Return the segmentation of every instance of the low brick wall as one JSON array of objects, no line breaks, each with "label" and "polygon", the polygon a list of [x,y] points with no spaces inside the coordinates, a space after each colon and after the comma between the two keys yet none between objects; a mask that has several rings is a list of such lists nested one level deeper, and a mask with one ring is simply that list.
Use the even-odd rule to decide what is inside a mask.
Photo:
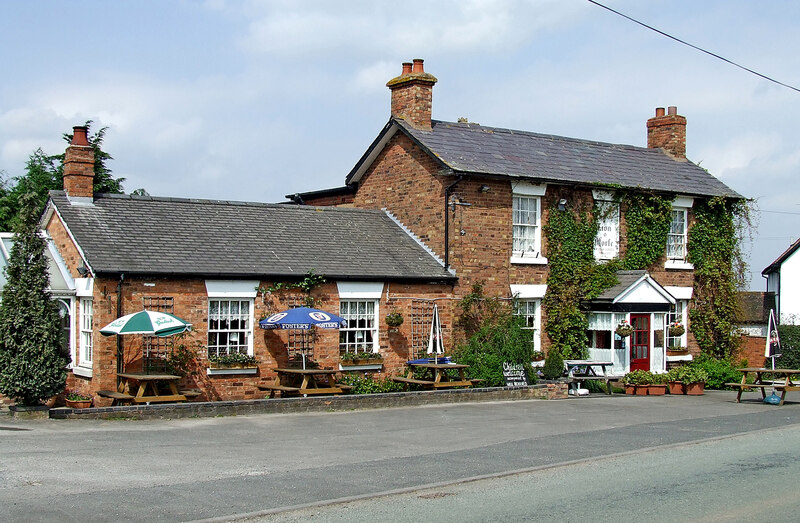
[{"label": "low brick wall", "polygon": [[57,419],[165,419],[256,414],[310,412],[399,407],[472,402],[541,399],[560,399],[567,398],[568,383],[549,383],[535,385],[525,388],[500,387],[496,388],[462,389],[357,395],[227,401],[175,403],[152,405],[140,405],[79,409],[59,408],[50,410],[50,417]]}]

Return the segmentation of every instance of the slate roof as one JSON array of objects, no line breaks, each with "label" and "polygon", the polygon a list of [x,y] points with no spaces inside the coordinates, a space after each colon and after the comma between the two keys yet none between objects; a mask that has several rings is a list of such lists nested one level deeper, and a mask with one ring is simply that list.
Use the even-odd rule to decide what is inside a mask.
[{"label": "slate roof", "polygon": [[[432,131],[424,131],[413,128],[402,119],[391,119],[381,134],[400,129],[430,154],[455,173],[498,176],[556,183],[574,183],[590,185],[616,185],[632,188],[640,187],[658,191],[701,196],[727,196],[741,198],[741,196],[703,169],[691,162],[674,160],[661,150],[585,140],[531,132],[483,126],[478,124],[432,121]],[[357,181],[372,150],[368,150],[346,179],[346,183]],[[380,134],[370,148],[379,146],[381,139]]]},{"label": "slate roof", "polygon": [[312,270],[331,279],[444,281],[456,279],[435,258],[382,211],[347,208],[300,206],[292,205],[96,194],[93,204],[71,203],[63,191],[50,191],[51,201],[81,248],[91,268],[98,273],[124,273],[242,277],[301,277]]},{"label": "slate roof", "polygon": [[768,274],[779,271],[781,266],[784,261],[788,258],[796,251],[800,248],[800,237],[785,251],[774,261],[760,273],[764,276]]},{"label": "slate roof", "polygon": [[620,270],[615,273],[618,283],[608,288],[593,301],[612,301],[647,273],[645,270]]},{"label": "slate roof", "polygon": [[736,315],[736,319],[737,323],[750,324],[760,324],[767,325],[769,318],[769,310],[775,308],[775,294],[771,292],[739,291],[736,296],[738,308]]}]

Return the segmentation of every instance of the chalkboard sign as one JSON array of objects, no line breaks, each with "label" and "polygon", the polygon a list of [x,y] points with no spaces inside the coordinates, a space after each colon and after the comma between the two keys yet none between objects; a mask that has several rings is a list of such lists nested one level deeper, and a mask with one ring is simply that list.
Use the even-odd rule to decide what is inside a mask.
[{"label": "chalkboard sign", "polygon": [[505,381],[505,385],[509,387],[527,387],[529,384],[526,372],[522,364],[516,364],[504,362],[503,365],[503,373]]}]

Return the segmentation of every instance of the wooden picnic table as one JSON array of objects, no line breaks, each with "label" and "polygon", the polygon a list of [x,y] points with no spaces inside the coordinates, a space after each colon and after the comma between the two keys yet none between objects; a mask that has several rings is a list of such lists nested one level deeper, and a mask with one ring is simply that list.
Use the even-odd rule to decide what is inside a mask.
[{"label": "wooden picnic table", "polygon": [[276,377],[273,383],[257,385],[260,390],[269,390],[269,398],[274,398],[277,392],[281,392],[281,396],[294,395],[341,394],[352,387],[336,383],[336,376],[337,370],[321,369],[279,368],[275,368]]},{"label": "wooden picnic table", "polygon": [[[180,393],[177,386],[181,377],[176,375],[162,374],[130,373],[118,373],[120,380],[117,391],[116,399],[125,399],[129,396],[135,403],[147,403],[168,402],[187,401],[186,395]],[[137,381],[138,387],[132,383]],[[164,394],[162,390],[170,391]]]},{"label": "wooden picnic table", "polygon": [[607,368],[613,366],[613,362],[586,360],[564,360],[564,364],[567,375],[572,381],[570,385],[575,384],[575,397],[579,396],[578,392],[580,389],[580,382],[588,380],[597,380],[604,381],[606,385],[606,394],[612,395],[612,389],[610,382],[612,378],[608,375]]},{"label": "wooden picnic table", "polygon": [[[404,384],[406,387],[410,384],[414,384],[419,385],[425,388],[434,388],[471,387],[476,380],[472,380],[465,377],[465,371],[470,365],[450,363],[417,363],[407,362],[407,376],[392,377],[393,381]],[[414,378],[414,370],[423,370],[423,377]],[[451,376],[448,371],[456,371],[457,376]]]},{"label": "wooden picnic table", "polygon": [[[800,390],[800,382],[796,377],[800,374],[800,370],[794,369],[776,369],[748,367],[737,369],[742,375],[742,379],[740,383],[728,383],[724,384],[731,387],[738,388],[736,403],[741,401],[742,394],[745,390],[760,389],[762,394],[762,400],[766,398],[766,388],[772,388],[781,392],[779,405],[783,405],[787,391],[796,391]],[[755,374],[755,379],[753,383],[747,383],[748,375]],[[765,381],[765,376],[767,373],[777,377],[769,381]]]}]

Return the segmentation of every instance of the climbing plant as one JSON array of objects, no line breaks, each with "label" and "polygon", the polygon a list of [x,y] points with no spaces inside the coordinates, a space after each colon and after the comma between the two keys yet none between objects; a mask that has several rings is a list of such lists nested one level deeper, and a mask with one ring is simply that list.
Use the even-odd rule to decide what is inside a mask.
[{"label": "climbing plant", "polygon": [[689,231],[688,244],[688,259],[695,269],[694,302],[689,312],[691,330],[703,352],[716,357],[728,357],[733,353],[740,338],[735,332],[736,300],[737,286],[742,285],[745,268],[740,247],[742,230],[750,226],[750,215],[748,203],[743,200],[735,200],[717,197],[699,202],[694,205],[695,222]]},{"label": "climbing plant", "polygon": [[645,192],[628,190],[618,193],[625,208],[624,214],[626,222],[627,240],[626,254],[622,262],[622,268],[629,270],[646,269],[656,262],[665,252],[670,225],[671,212],[674,195],[660,195]]},{"label": "climbing plant", "polygon": [[312,268],[302,279],[289,282],[276,282],[272,285],[268,287],[260,287],[256,289],[263,295],[284,291],[299,290],[304,294],[304,304],[308,307],[314,307],[316,303],[315,298],[310,294],[314,289],[320,285],[326,282],[325,276],[316,274]]}]

